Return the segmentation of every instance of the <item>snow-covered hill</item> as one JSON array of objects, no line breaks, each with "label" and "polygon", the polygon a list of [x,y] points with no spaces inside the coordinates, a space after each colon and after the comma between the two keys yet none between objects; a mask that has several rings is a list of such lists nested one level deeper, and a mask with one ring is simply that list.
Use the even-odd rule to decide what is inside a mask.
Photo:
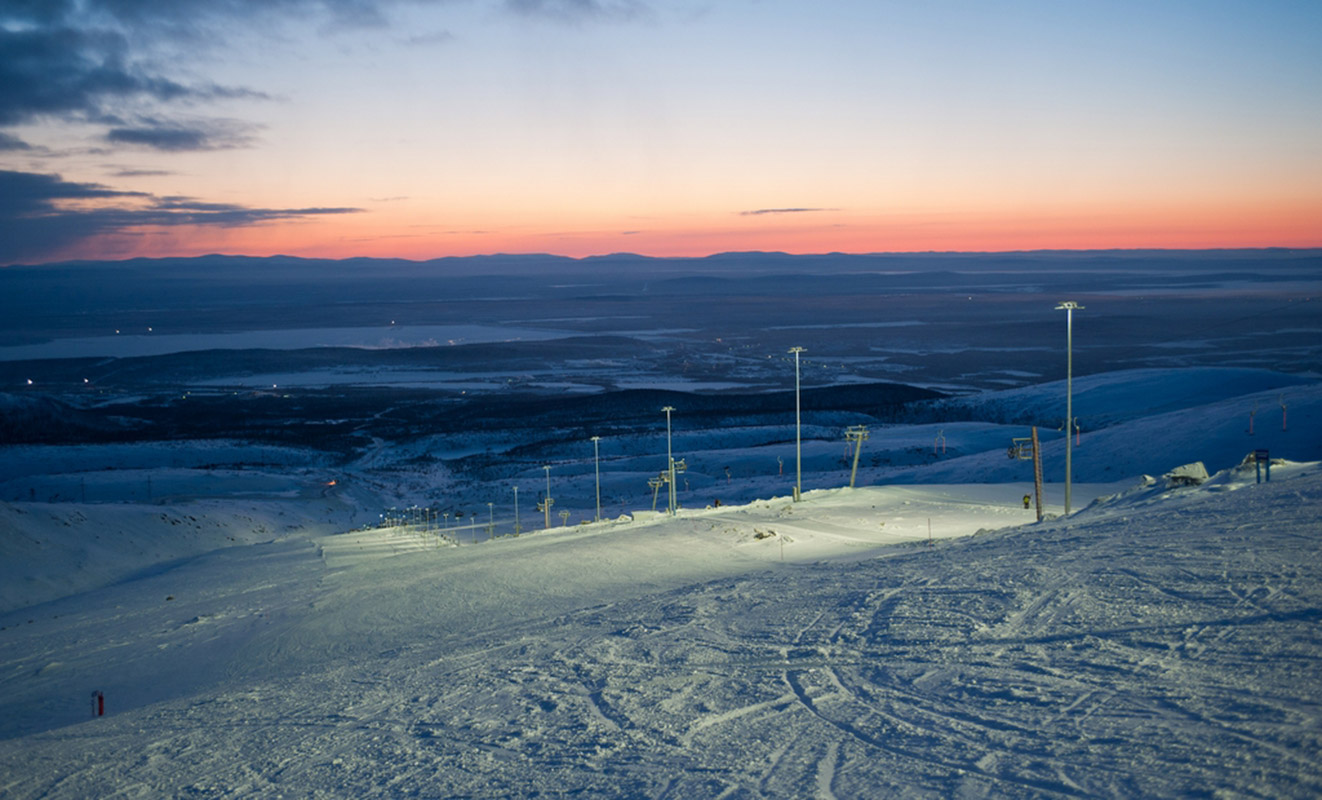
[{"label": "snow-covered hill", "polygon": [[123,504],[0,504],[0,551],[4,555],[0,571],[0,611],[19,609],[126,580],[148,571],[167,571],[183,561],[223,548],[267,542],[280,536],[325,534],[345,529],[351,517],[339,503],[308,499],[287,501],[229,499],[175,503],[167,505]]},{"label": "snow-covered hill", "polygon": [[[323,468],[288,450],[255,451],[218,442],[157,470],[139,446],[22,449],[0,478],[32,481],[61,501],[0,503],[0,796],[7,797],[992,797],[1313,797],[1322,793],[1322,627],[1322,466],[1322,390],[1317,383],[1248,371],[1194,370],[1090,377],[1078,396],[1108,408],[1106,426],[1085,430],[1075,457],[1074,515],[1061,518],[1063,440],[1046,431],[1047,521],[1022,508],[1032,472],[1004,454],[1024,415],[1046,414],[1061,397],[1058,383],[960,400],[983,418],[874,429],[858,489],[840,489],[838,441],[806,441],[806,495],[794,504],[774,460],[787,449],[733,431],[684,432],[692,483],[681,512],[490,539],[481,525],[445,537],[408,527],[355,530],[383,497],[405,498],[431,476],[403,472],[384,445],[331,485]],[[1160,474],[1194,459],[1219,472],[1199,488],[1174,488]],[[564,505],[590,496],[591,461],[555,485]],[[1241,459],[1259,447],[1279,458],[1266,484]],[[604,484],[637,482],[637,464],[606,459]],[[702,509],[718,489],[726,498],[764,498]],[[91,717],[92,692],[103,692],[107,715]],[[122,490],[128,502],[106,502],[96,493]],[[715,471],[733,464],[736,482]]]},{"label": "snow-covered hill", "polygon": [[[1124,371],[1095,376],[1076,383],[1075,408],[1082,417],[1073,457],[1075,481],[1106,481],[1143,474],[1159,474],[1181,462],[1202,461],[1213,471],[1236,465],[1248,453],[1258,449],[1295,460],[1322,460],[1322,383],[1255,370],[1202,368],[1172,371]],[[870,482],[1002,482],[1031,477],[1031,466],[1005,457],[1012,437],[1027,437],[1032,422],[1042,426],[1044,472],[1048,481],[1064,480],[1064,433],[1058,429],[1064,417],[1064,381],[1029,388],[992,392],[954,401],[976,410],[978,422],[897,427],[901,440],[888,439],[889,431],[875,432],[867,448],[921,446],[930,451],[935,432],[944,431],[950,457],[929,461],[919,468],[883,469],[868,472]],[[1113,420],[1092,427],[1087,423],[1092,416]],[[1023,420],[1022,424],[1006,424],[1009,419]]]},{"label": "snow-covered hill", "polygon": [[[629,525],[588,526],[456,547],[391,529],[322,536],[297,535],[221,550],[138,579],[2,616],[0,789],[6,797],[193,796],[399,797],[403,796],[822,797],[1316,796],[1322,789],[1318,743],[1322,602],[1318,545],[1322,471],[1316,464],[1277,464],[1270,483],[1256,484],[1252,468],[1223,473],[1200,489],[1137,484],[1066,518],[1009,528],[1029,513],[1001,501],[1006,486],[950,486],[837,490]],[[108,716],[89,719],[89,696],[104,691]]]}]

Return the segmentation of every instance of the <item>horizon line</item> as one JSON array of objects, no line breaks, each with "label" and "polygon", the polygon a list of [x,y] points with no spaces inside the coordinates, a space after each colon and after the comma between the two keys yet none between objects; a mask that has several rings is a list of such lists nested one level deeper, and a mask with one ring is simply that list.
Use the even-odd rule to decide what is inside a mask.
[{"label": "horizon line", "polygon": [[421,264],[439,261],[491,258],[546,258],[578,262],[614,258],[632,258],[663,261],[698,261],[726,256],[771,256],[793,258],[841,257],[866,258],[909,256],[1045,255],[1153,253],[1159,254],[1196,253],[1322,253],[1322,244],[1314,246],[1277,246],[1178,248],[1146,247],[1008,249],[1004,250],[931,250],[855,252],[835,251],[796,253],[780,250],[741,250],[719,251],[697,256],[661,256],[629,251],[619,251],[581,256],[572,256],[543,251],[474,253],[465,255],[444,255],[421,259],[392,256],[355,255],[337,258],[318,256],[303,256],[280,253],[261,255],[216,252],[193,255],[155,256],[137,256],[120,259],[99,259],[87,258],[0,265],[0,269],[65,266],[79,264],[121,264],[146,261],[197,260],[217,258],[260,260],[279,259],[310,261],[346,262],[360,260],[391,261]]}]

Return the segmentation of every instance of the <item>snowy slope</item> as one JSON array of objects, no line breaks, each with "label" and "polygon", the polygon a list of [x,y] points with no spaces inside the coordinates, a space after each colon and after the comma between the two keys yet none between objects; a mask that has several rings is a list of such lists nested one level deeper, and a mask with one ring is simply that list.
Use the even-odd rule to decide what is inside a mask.
[{"label": "snowy slope", "polygon": [[[1272,455],[1300,461],[1322,460],[1322,382],[1307,382],[1254,370],[1191,369],[1159,371],[1125,371],[1089,377],[1086,397],[1110,399],[1100,406],[1091,406],[1076,393],[1075,410],[1119,419],[1102,427],[1089,427],[1084,420],[1073,456],[1075,481],[1109,481],[1144,474],[1159,474],[1184,462],[1203,461],[1211,472],[1230,467],[1257,449],[1268,449]],[[930,454],[936,432],[945,432],[948,457],[925,460],[921,468],[871,469],[864,472],[869,482],[1002,482],[1032,478],[1031,464],[1009,460],[1005,454],[1012,438],[1029,436],[1029,425],[1002,424],[1004,419],[1020,418],[1058,425],[1064,414],[1064,381],[1023,389],[995,392],[964,400],[985,422],[902,426],[874,431],[864,453],[918,447]],[[1064,444],[1062,431],[1040,426],[1045,478],[1050,482],[1064,481]],[[1178,409],[1144,414],[1141,404],[1151,402],[1155,410],[1178,403]]]},{"label": "snowy slope", "polygon": [[0,504],[0,611],[19,609],[118,582],[148,570],[164,571],[180,561],[223,548],[264,542],[296,532],[325,534],[344,529],[352,514],[336,502],[301,498],[286,501],[256,500],[190,501],[161,505],[129,504]]},{"label": "snowy slope", "polygon": [[[1322,792],[1320,748],[1322,577],[1317,559],[1322,473],[1317,464],[1279,465],[1269,484],[1255,485],[1252,471],[1222,473],[1205,488],[1178,490],[1149,484],[1118,492],[1067,519],[1007,528],[1025,518],[998,486],[895,487],[810,493],[800,505],[776,500],[629,525],[589,526],[457,547],[438,547],[435,538],[386,530],[288,538],[223,550],[135,580],[0,617],[0,691],[7,710],[0,724],[0,793],[7,797],[167,796],[424,797],[481,796],[718,797],[1178,797],[1189,796],[1310,797]],[[88,696],[104,690],[110,715],[88,720]]]},{"label": "snowy slope", "polygon": [[[1209,404],[1255,393],[1269,393],[1271,401],[1284,390],[1303,384],[1316,383],[1315,379],[1268,370],[1230,367],[1202,367],[1179,369],[1130,369],[1080,376],[1073,379],[1074,412],[1084,430],[1094,430],[1120,422]],[[973,407],[984,418],[1002,421],[1028,421],[1039,425],[1053,419],[1058,425],[1064,416],[1065,380],[1014,389],[985,393],[942,401],[936,406],[954,409]],[[1261,409],[1266,412],[1275,402],[1264,401]]]},{"label": "snowy slope", "polygon": [[[217,442],[201,447],[16,448],[0,474],[17,497],[37,489],[60,501],[0,504],[0,797],[504,797],[509,796],[710,797],[1313,797],[1322,793],[1321,580],[1322,468],[1322,423],[1322,383],[1257,371],[1196,369],[1115,373],[1076,381],[1076,406],[1106,408],[1105,426],[1086,427],[1075,457],[1074,515],[1035,523],[1018,499],[1031,490],[1031,469],[1004,454],[1020,423],[1062,405],[1063,383],[961,398],[969,420],[873,428],[856,490],[838,489],[847,479],[839,441],[805,441],[805,501],[791,504],[775,431],[694,431],[678,436],[688,460],[683,512],[481,541],[470,527],[458,547],[431,533],[406,529],[354,530],[387,498],[423,492],[446,474],[403,473],[385,442],[329,486],[325,467],[293,451]],[[558,509],[591,498],[591,462],[556,466]],[[655,468],[654,456],[607,457],[602,482],[622,492]],[[1044,430],[1048,511],[1062,510],[1063,439]],[[1174,489],[1152,476],[1196,459],[1221,472],[1199,489]],[[1265,485],[1237,463],[1256,447],[1285,458]],[[109,716],[90,719],[91,691],[104,691]]]}]

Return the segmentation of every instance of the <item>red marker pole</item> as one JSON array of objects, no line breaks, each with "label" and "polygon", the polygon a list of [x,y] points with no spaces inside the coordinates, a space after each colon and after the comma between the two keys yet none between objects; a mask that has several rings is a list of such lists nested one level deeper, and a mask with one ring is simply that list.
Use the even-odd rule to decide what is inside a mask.
[{"label": "red marker pole", "polygon": [[95,717],[100,717],[104,715],[104,696],[102,692],[98,690],[93,692],[91,696],[92,704],[92,715]]}]

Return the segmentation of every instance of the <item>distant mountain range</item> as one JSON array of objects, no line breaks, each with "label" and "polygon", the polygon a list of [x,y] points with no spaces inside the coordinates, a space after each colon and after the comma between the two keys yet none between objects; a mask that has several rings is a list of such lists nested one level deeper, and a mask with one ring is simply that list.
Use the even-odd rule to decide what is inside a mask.
[{"label": "distant mountain range", "polygon": [[702,257],[657,257],[626,253],[574,258],[549,254],[499,254],[444,257],[419,261],[394,258],[357,257],[341,259],[306,258],[283,255],[263,257],[215,254],[192,257],[140,258],[117,261],[81,261],[0,267],[0,281],[33,272],[44,274],[112,270],[118,274],[213,275],[220,268],[230,275],[307,277],[435,275],[462,276],[581,274],[604,276],[621,269],[639,275],[711,274],[884,271],[983,270],[1051,270],[1067,267],[1194,270],[1227,269],[1248,265],[1287,269],[1322,262],[1322,249],[1256,248],[1252,249],[1184,250],[1133,249],[1129,250],[1052,250],[1001,252],[945,252],[856,254],[838,253],[798,255],[781,252],[725,252]]}]

